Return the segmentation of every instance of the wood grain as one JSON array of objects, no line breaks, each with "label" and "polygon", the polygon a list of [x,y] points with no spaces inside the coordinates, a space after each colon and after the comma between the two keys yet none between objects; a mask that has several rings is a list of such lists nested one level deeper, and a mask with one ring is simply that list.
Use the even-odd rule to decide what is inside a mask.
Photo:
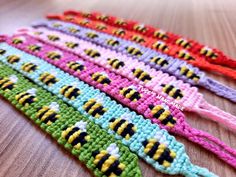
[{"label": "wood grain", "polygon": [[[59,0],[42,1],[38,0],[0,0],[0,33],[13,33],[18,27],[27,26],[32,22],[41,18],[48,13],[57,13],[69,9],[76,9],[86,11],[98,11],[125,18],[137,20],[143,23],[151,24],[158,27],[198,40],[198,41],[220,49],[232,57],[236,58],[236,22],[235,10],[236,4],[236,0],[204,0],[206,1],[182,0],[177,1],[171,0],[139,0],[141,1],[129,0],[112,1],[106,0],[91,0],[85,1],[79,0],[75,1],[69,0],[65,1]],[[73,176],[86,177],[91,176],[91,173],[76,159],[59,146],[47,135],[38,128],[8,103],[0,98],[0,177],[16,177],[21,176],[42,177],[40,176],[51,177],[66,176],[75,177]],[[219,176],[228,177],[236,176],[236,171],[217,158],[211,153],[196,145],[178,136],[177,139],[186,145],[186,150],[190,157],[193,163],[208,168]],[[217,137],[230,146],[236,149],[236,136],[231,132],[223,128],[217,124],[204,118],[192,113],[186,113],[188,118],[187,120],[193,127],[204,130]],[[199,89],[207,101],[236,116],[236,105],[209,92],[203,89]],[[150,166],[140,161],[142,172],[145,177],[166,176],[153,170]],[[236,82],[219,75],[207,74],[210,76],[236,89]]]}]

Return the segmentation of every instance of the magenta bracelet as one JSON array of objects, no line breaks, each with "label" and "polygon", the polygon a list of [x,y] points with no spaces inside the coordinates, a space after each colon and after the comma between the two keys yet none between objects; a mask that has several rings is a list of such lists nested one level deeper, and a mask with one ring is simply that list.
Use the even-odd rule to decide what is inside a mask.
[{"label": "magenta bracelet", "polygon": [[[211,135],[199,130],[193,128],[188,125],[185,120],[183,113],[174,106],[170,105],[166,105],[161,101],[152,93],[147,93],[134,82],[129,80],[122,76],[118,75],[91,62],[80,58],[73,54],[63,51],[59,52],[58,48],[52,46],[48,44],[43,43],[29,36],[25,35],[17,35],[11,39],[7,40],[8,44],[41,58],[69,73],[77,77],[83,81],[105,92],[114,98],[126,105],[135,110],[139,113],[152,120],[152,122],[159,124],[163,128],[167,129],[169,131],[177,134],[183,136],[191,141],[196,143],[216,154],[220,158],[235,168],[236,168],[236,151],[226,145],[222,142]],[[155,118],[154,114],[152,110],[155,105],[159,105],[163,103],[163,107],[169,107],[170,114],[168,119],[163,121],[160,120],[160,116]],[[127,98],[127,94],[122,94],[122,90],[129,87],[136,92],[132,92],[137,96]],[[16,38],[21,39],[25,39],[23,43],[14,44],[13,42]],[[105,77],[98,77],[98,73],[104,74]],[[35,46],[41,48],[38,50],[34,50]]]}]

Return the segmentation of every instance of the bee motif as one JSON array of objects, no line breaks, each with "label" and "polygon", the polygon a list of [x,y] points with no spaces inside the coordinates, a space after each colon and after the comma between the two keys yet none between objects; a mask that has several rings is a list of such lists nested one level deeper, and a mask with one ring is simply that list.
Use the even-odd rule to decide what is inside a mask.
[{"label": "bee motif", "polygon": [[108,85],[112,82],[111,81],[107,75],[106,73],[98,72],[91,74],[92,79],[97,82],[104,85]]},{"label": "bee motif", "polygon": [[89,20],[85,19],[83,21],[82,19],[79,23],[80,25],[85,26],[86,26],[90,23]]},{"label": "bee motif", "polygon": [[31,45],[30,45],[27,47],[30,51],[35,52],[39,52],[41,50],[41,46],[33,44]]},{"label": "bee motif", "polygon": [[36,89],[32,88],[33,89],[30,89],[25,92],[18,93],[15,97],[15,98],[20,104],[24,106],[28,106],[36,101],[37,101],[36,94]]},{"label": "bee motif", "polygon": [[36,116],[36,118],[40,119],[42,122],[48,125],[50,125],[56,121],[56,120],[60,118],[60,115],[58,113],[59,109],[59,105],[55,102],[53,102],[48,106],[42,106],[42,107],[38,109]]},{"label": "bee motif", "polygon": [[160,122],[164,125],[168,126],[169,127],[173,127],[176,123],[176,121],[177,119],[171,115],[170,111],[163,106],[162,105],[158,105],[154,106],[155,105],[149,105],[149,108],[151,111],[152,116],[157,119],[161,121]]},{"label": "bee motif", "polygon": [[73,27],[68,27],[68,31],[71,33],[75,34],[79,32],[80,32],[80,30]]},{"label": "bee motif", "polygon": [[11,90],[16,87],[15,83],[16,83],[18,79],[15,75],[11,75],[13,76],[1,78],[0,76],[0,87],[3,91],[7,91]]},{"label": "bee motif", "polygon": [[134,26],[134,30],[138,31],[139,32],[145,33],[147,31],[147,27],[146,29],[145,25],[141,24],[138,24]]},{"label": "bee motif", "polygon": [[142,36],[137,35],[133,35],[131,39],[132,40],[138,43],[141,43],[146,41],[141,37]]},{"label": "bee motif", "polygon": [[164,92],[170,96],[176,99],[181,99],[183,96],[183,94],[181,90],[172,85],[166,84],[162,84],[160,85],[164,88],[162,89],[163,91]]},{"label": "bee motif", "polygon": [[143,70],[139,68],[135,69],[132,69],[132,71],[135,77],[144,82],[145,83],[151,80],[152,78],[148,73]]},{"label": "bee motif", "polygon": [[168,148],[166,145],[159,142],[155,139],[154,138],[152,139],[148,139],[142,142],[143,148],[144,146],[144,153],[148,155],[148,156],[156,161],[161,165],[162,165],[166,168],[171,166],[171,164],[174,160],[176,156],[176,153]]},{"label": "bee motif", "polygon": [[96,58],[101,56],[101,54],[97,51],[93,49],[85,49],[84,52],[89,56],[93,58]]},{"label": "bee motif", "polygon": [[8,63],[12,64],[16,63],[20,61],[20,57],[16,55],[10,55],[6,57],[8,58],[7,59]]},{"label": "bee motif", "polygon": [[216,53],[215,54],[213,50],[207,47],[203,47],[200,51],[200,54],[206,56],[206,57],[210,57],[212,59],[216,59],[217,58],[217,54]]},{"label": "bee motif", "polygon": [[107,60],[109,65],[113,67],[111,68],[118,69],[119,69],[125,65],[126,64],[122,61],[117,60],[119,59],[113,58],[115,59],[108,58]]},{"label": "bee motif", "polygon": [[125,48],[128,53],[135,56],[139,57],[143,55],[143,53],[137,48],[131,47],[127,47]]},{"label": "bee motif", "polygon": [[129,120],[126,120],[127,118],[126,119],[122,118],[116,118],[118,119],[113,118],[108,122],[110,122],[109,127],[112,130],[127,140],[131,138],[137,130],[137,128],[134,124],[129,122]]},{"label": "bee motif", "polygon": [[38,36],[42,34],[44,34],[42,33],[44,32],[36,31],[32,33],[37,36]]},{"label": "bee motif", "polygon": [[47,58],[54,60],[58,60],[61,59],[62,55],[61,52],[57,51],[50,51],[46,53]]},{"label": "bee motif", "polygon": [[96,99],[92,98],[92,99],[87,100],[89,101],[84,102],[83,108],[87,113],[96,118],[98,118],[104,114],[107,110],[107,108],[104,108],[102,104],[103,103],[98,102]]},{"label": "bee motif", "polygon": [[108,45],[113,46],[118,46],[120,44],[118,40],[110,39],[108,39],[107,42]]},{"label": "bee motif", "polygon": [[103,30],[107,29],[107,26],[103,24],[100,24],[96,25],[96,28],[99,30]]},{"label": "bee motif", "polygon": [[158,57],[156,56],[151,58],[151,62],[152,62],[161,66],[162,67],[164,67],[168,65],[169,64],[167,60],[161,57]]},{"label": "bee motif", "polygon": [[51,41],[55,41],[53,42],[60,40],[60,38],[58,36],[54,35],[47,35],[47,38]]},{"label": "bee motif", "polygon": [[197,74],[195,74],[193,70],[191,70],[185,66],[181,66],[183,67],[179,68],[180,70],[180,74],[184,75],[185,76],[190,79],[191,79],[196,82],[198,82],[200,78]]},{"label": "bee motif", "polygon": [[62,25],[58,23],[54,23],[53,26],[53,27],[58,28],[62,27]]},{"label": "bee motif", "polygon": [[92,32],[88,32],[87,34],[86,32],[86,36],[92,39],[94,39],[98,37],[98,35],[97,34]]},{"label": "bee motif", "polygon": [[22,70],[26,72],[29,72],[30,73],[35,71],[36,70],[38,66],[35,64],[31,62],[27,62],[29,63],[24,63],[21,67]]},{"label": "bee motif", "polygon": [[104,21],[108,21],[109,17],[105,15],[101,15],[97,16],[97,19],[100,20]]},{"label": "bee motif", "polygon": [[65,20],[72,21],[74,20],[74,16],[70,15],[66,15],[65,18]]},{"label": "bee motif", "polygon": [[182,47],[187,49],[191,47],[190,41],[189,43],[186,39],[180,38],[176,40],[176,44]]},{"label": "bee motif", "polygon": [[167,40],[168,38],[168,37],[165,31],[161,30],[158,30],[154,32],[154,37],[156,37],[162,40]]},{"label": "bee motif", "polygon": [[73,100],[77,98],[77,96],[79,96],[81,92],[80,91],[79,89],[74,86],[68,85],[67,86],[63,86],[60,90],[60,94],[61,94],[65,97],[71,100]]},{"label": "bee motif", "polygon": [[185,50],[180,50],[178,53],[178,57],[186,60],[194,60],[194,59],[190,54],[190,53]]},{"label": "bee motif", "polygon": [[120,94],[124,96],[124,97],[129,99],[130,101],[134,101],[134,102],[140,99],[142,96],[137,90],[137,89],[132,86],[127,87],[121,88],[120,89]]},{"label": "bee motif", "polygon": [[69,127],[64,130],[63,130],[61,134],[62,138],[66,139],[69,144],[71,144],[74,148],[79,149],[90,140],[90,136],[89,135],[86,131],[86,127],[87,123],[82,121],[78,121],[74,126]]},{"label": "bee motif", "polygon": [[166,43],[165,43],[161,41],[156,41],[153,45],[154,48],[163,52],[167,52],[169,49]]},{"label": "bee motif", "polygon": [[6,52],[6,50],[2,49],[0,49],[0,55],[4,55]]},{"label": "bee motif", "polygon": [[78,43],[70,42],[65,42],[66,47],[73,49],[79,46],[79,44]]},{"label": "bee motif", "polygon": [[56,83],[57,81],[58,83],[58,79],[53,75],[48,72],[44,72],[46,73],[41,74],[39,78],[40,81],[49,86],[51,86],[51,85]]},{"label": "bee motif", "polygon": [[87,18],[91,17],[91,14],[89,13],[83,13],[82,16]]},{"label": "bee motif", "polygon": [[126,32],[124,31],[126,30],[120,29],[116,29],[118,30],[113,30],[113,34],[119,36],[124,36]]},{"label": "bee motif", "polygon": [[71,61],[67,63],[67,66],[71,69],[77,72],[78,72],[82,71],[86,69],[84,65],[80,62],[77,62]]},{"label": "bee motif", "polygon": [[122,19],[117,19],[115,22],[116,25],[122,26],[126,26],[128,24]]},{"label": "bee motif", "polygon": [[114,142],[106,149],[108,150],[103,150],[99,151],[99,150],[93,152],[92,155],[94,157],[94,161],[93,162],[99,170],[104,173],[104,175],[108,176],[109,177],[113,177],[120,176],[124,170],[125,169],[125,165],[119,161],[119,153],[118,155],[119,149]]},{"label": "bee motif", "polygon": [[18,45],[18,44],[22,44],[25,40],[25,38],[21,37],[16,37],[12,39],[12,43]]}]

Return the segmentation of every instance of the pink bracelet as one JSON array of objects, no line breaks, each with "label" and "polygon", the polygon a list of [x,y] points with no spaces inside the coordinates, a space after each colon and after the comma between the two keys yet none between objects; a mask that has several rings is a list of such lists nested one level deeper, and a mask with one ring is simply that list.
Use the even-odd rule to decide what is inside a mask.
[{"label": "pink bracelet", "polygon": [[[76,55],[63,51],[59,52],[58,48],[48,44],[43,43],[27,35],[19,35],[15,35],[15,36],[7,41],[8,44],[39,57],[69,73],[77,77],[83,81],[103,91],[124,104],[135,110],[139,113],[152,120],[152,122],[159,124],[163,128],[165,128],[169,131],[183,136],[191,141],[196,143],[216,154],[220,158],[235,168],[236,168],[236,151],[232,149],[216,138],[202,131],[192,128],[185,122],[185,118],[182,112],[170,104],[168,110],[165,110],[166,105],[161,101],[157,99],[156,95],[150,93],[145,93],[142,88],[138,87],[138,84],[122,76],[118,75],[91,62],[77,57]],[[158,105],[163,105],[158,112]],[[23,43],[13,42],[18,41],[22,39]]]}]

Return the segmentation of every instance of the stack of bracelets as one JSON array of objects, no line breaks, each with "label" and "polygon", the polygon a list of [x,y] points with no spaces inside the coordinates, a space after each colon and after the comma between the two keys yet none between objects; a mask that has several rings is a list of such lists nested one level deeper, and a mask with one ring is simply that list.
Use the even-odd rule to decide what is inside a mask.
[{"label": "stack of bracelets", "polygon": [[209,77],[201,69],[210,69],[230,77],[236,80],[236,61],[226,56],[220,50],[212,49],[197,42],[150,26],[98,13],[85,13],[74,11],[67,11],[61,15],[48,15],[48,20],[40,21],[33,23],[32,27],[19,29],[12,36],[0,35],[0,95],[6,99],[49,134],[74,155],[96,176],[103,177],[129,176],[138,177],[142,176],[138,161],[138,157],[142,159],[160,172],[172,175],[183,175],[189,177],[213,177],[217,176],[204,168],[192,164],[185,150],[184,146],[169,134],[179,135],[203,147],[234,168],[236,168],[236,151],[212,135],[189,125],[182,111],[188,111],[197,113],[216,122],[233,131],[236,131],[236,117],[208,103],[199,91],[197,85],[203,87],[222,97],[236,104],[236,91]]}]

